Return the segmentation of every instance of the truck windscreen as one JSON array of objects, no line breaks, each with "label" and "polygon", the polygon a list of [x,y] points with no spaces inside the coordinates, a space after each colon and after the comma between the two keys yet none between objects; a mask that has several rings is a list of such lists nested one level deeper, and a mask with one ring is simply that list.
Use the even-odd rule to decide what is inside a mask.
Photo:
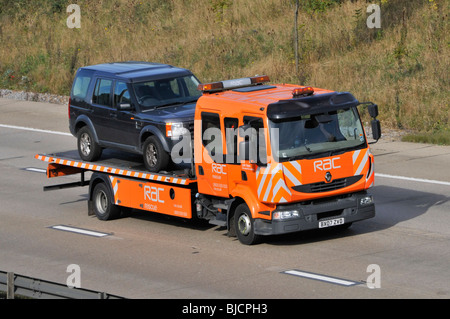
[{"label": "truck windscreen", "polygon": [[269,120],[270,134],[272,153],[277,161],[281,162],[304,158],[308,158],[322,156],[330,156],[345,150],[358,148],[366,145],[365,135],[359,117],[358,113],[355,107],[351,107],[322,113],[302,115],[291,119],[286,119],[279,121]]}]

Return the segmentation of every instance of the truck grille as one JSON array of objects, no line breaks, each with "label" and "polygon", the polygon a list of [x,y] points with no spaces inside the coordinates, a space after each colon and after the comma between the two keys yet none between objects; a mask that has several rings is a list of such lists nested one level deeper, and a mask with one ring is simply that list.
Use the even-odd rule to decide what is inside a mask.
[{"label": "truck grille", "polygon": [[295,186],[291,188],[295,191],[305,193],[316,193],[332,191],[340,189],[351,185],[357,182],[361,179],[363,175],[356,175],[358,176],[353,176],[334,180],[329,183],[321,182],[315,183]]}]

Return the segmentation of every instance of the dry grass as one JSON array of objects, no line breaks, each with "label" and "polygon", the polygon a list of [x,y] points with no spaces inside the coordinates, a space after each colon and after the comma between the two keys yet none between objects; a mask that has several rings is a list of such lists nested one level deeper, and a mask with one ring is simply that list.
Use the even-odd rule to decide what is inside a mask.
[{"label": "dry grass", "polygon": [[[12,1],[0,0],[0,87],[63,94],[68,94],[74,73],[79,66],[113,61],[138,60],[161,62],[191,69],[203,82],[267,73],[274,82],[289,82],[351,92],[361,101],[370,100],[380,105],[380,118],[385,126],[430,131],[442,130],[450,126],[449,81],[448,2],[444,0],[375,0],[370,2],[382,3],[382,30],[370,30],[365,26],[367,1],[345,1],[322,10],[312,6],[313,0],[300,0],[304,5],[299,13],[300,75],[296,74],[293,44],[294,0],[155,0],[151,1],[103,0],[98,1],[54,0],[20,0]],[[68,3],[78,3],[81,7],[81,29],[69,29],[66,25]]]}]

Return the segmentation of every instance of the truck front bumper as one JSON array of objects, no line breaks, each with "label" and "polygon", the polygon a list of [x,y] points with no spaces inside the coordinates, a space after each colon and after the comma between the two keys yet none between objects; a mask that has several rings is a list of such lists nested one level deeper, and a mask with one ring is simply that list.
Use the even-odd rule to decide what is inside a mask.
[{"label": "truck front bumper", "polygon": [[255,233],[261,235],[270,235],[281,234],[321,228],[319,224],[325,221],[337,220],[339,224],[346,224],[374,217],[375,215],[375,206],[372,199],[368,204],[366,199],[372,197],[366,192],[358,192],[344,198],[324,199],[307,203],[300,203],[288,205],[279,205],[272,215],[276,212],[291,212],[295,211],[297,217],[292,218],[267,220],[261,219],[255,219],[254,226]]}]

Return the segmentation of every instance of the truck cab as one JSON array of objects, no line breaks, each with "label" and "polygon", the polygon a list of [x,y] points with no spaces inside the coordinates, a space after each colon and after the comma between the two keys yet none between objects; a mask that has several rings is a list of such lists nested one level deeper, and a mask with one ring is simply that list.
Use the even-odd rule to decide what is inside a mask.
[{"label": "truck cab", "polygon": [[[195,166],[198,185],[198,200],[202,207],[198,208],[198,214],[208,214],[216,208],[216,218],[226,220],[228,227],[242,242],[253,243],[262,235],[278,234],[339,225],[346,227],[355,221],[373,217],[375,213],[373,198],[367,191],[374,183],[374,161],[357,107],[362,104],[349,92],[338,92],[315,88],[284,84],[267,85],[268,76],[261,76],[198,85],[203,94],[197,102],[194,127],[195,141]],[[377,107],[372,103],[364,103],[369,105],[375,141],[380,137],[380,124],[376,119]],[[222,211],[228,213],[219,218]]]}]

